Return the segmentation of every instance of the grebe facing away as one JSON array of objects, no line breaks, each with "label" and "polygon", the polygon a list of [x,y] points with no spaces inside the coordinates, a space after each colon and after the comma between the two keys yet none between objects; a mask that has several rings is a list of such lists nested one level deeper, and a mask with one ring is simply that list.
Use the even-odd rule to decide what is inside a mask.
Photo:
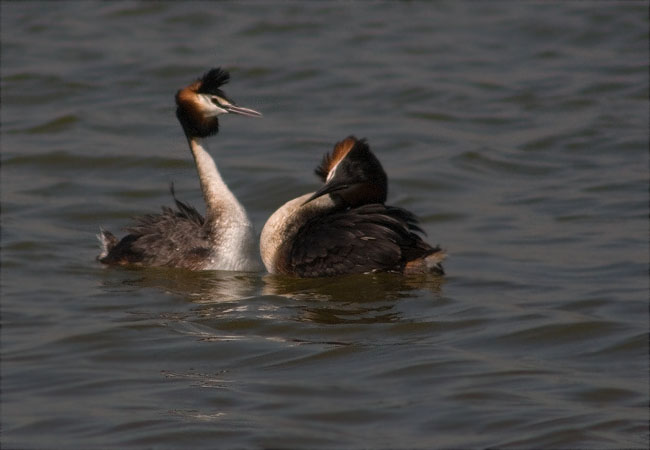
[{"label": "grebe facing away", "polygon": [[148,214],[136,219],[136,224],[125,229],[129,234],[119,241],[112,233],[102,230],[99,236],[102,250],[97,260],[108,265],[166,266],[197,270],[230,270],[255,271],[261,268],[255,242],[255,233],[245,210],[225,184],[214,161],[205,148],[204,138],[218,134],[218,115],[230,113],[260,118],[260,113],[251,109],[240,107],[227,97],[220,87],[229,81],[229,73],[217,67],[209,71],[201,78],[176,93],[177,117],[184,131],[194,158],[206,206],[206,218],[202,217],[196,209],[176,199],[172,187],[172,193],[177,209],[163,207],[162,214]]},{"label": "grebe facing away", "polygon": [[446,254],[438,247],[433,247],[422,240],[416,232],[421,232],[414,215],[405,209],[383,205],[387,196],[387,177],[381,165],[365,141],[351,136],[336,144],[331,154],[326,154],[316,173],[326,184],[315,193],[309,193],[285,203],[266,222],[261,235],[260,247],[262,259],[268,272],[303,277],[319,277],[368,272],[395,272],[408,274],[431,273],[440,275],[444,273],[441,263]]}]

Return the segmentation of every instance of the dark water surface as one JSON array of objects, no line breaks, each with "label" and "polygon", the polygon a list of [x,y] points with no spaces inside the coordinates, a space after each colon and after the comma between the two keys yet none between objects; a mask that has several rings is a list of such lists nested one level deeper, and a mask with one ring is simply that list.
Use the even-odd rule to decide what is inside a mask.
[{"label": "dark water surface", "polygon": [[[648,13],[646,2],[581,2],[304,3],[2,2],[2,311],[2,447],[39,449],[146,448],[648,448]],[[228,93],[241,104],[264,112],[263,121],[226,117],[211,147],[226,180],[249,211],[258,231],[278,205],[319,185],[312,171],[335,142],[350,134],[367,138],[390,176],[389,202],[419,214],[430,242],[442,244],[450,253],[445,280],[378,275],[302,281],[260,274],[106,269],[96,264],[98,226],[117,231],[133,216],[169,204],[168,183],[174,180],[179,196],[203,207],[193,164],[174,114],[173,93],[216,64],[232,70]]]}]

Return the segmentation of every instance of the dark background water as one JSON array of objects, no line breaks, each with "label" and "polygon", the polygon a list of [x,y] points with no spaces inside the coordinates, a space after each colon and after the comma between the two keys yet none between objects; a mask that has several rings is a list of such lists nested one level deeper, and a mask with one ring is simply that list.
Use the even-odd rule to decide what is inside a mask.
[{"label": "dark background water", "polygon": [[[491,446],[525,448],[648,448],[648,7],[647,2],[574,2],[300,3],[2,2],[2,108],[2,324],[2,448],[463,448]],[[280,204],[319,185],[311,171],[334,143],[349,134],[366,137],[390,176],[389,202],[418,213],[430,242],[442,244],[450,254],[445,281],[380,275],[299,281],[260,274],[106,269],[96,264],[98,226],[117,231],[132,217],[170,203],[168,184],[173,180],[180,196],[202,207],[194,166],[174,115],[173,93],[217,64],[232,70],[228,93],[241,104],[264,112],[263,121],[226,117],[211,149],[227,181],[249,212],[258,230]]]}]

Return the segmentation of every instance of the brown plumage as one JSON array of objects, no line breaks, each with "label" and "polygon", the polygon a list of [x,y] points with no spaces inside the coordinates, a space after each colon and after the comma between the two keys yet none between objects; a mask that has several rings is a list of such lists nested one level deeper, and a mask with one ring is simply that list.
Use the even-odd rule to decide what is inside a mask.
[{"label": "brown plumage", "polygon": [[262,115],[253,110],[237,106],[225,94],[220,87],[229,81],[229,72],[216,68],[207,72],[204,76],[177,92],[175,98],[177,106],[176,115],[184,131],[195,162],[206,206],[205,218],[194,208],[176,199],[172,188],[172,195],[177,209],[162,207],[162,214],[147,214],[136,219],[134,225],[126,228],[128,234],[119,241],[111,232],[101,230],[99,237],[102,251],[97,260],[108,265],[163,266],[199,270],[230,270],[255,271],[260,268],[259,259],[255,247],[255,233],[244,209],[223,181],[214,161],[206,149],[203,139],[216,134],[219,128],[218,116],[229,113],[257,117]]},{"label": "brown plumage", "polygon": [[357,142],[356,138],[351,136],[337,143],[331,153],[326,153],[323,157],[321,164],[315,169],[315,173],[324,183],[326,180],[328,175],[334,168],[354,147]]},{"label": "brown plumage", "polygon": [[315,172],[325,183],[317,192],[303,196],[288,202],[273,214],[263,229],[261,241],[262,258],[269,272],[304,277],[317,277],[370,272],[429,273],[444,274],[441,262],[445,256],[440,247],[428,245],[419,235],[422,231],[417,225],[417,218],[405,209],[384,205],[387,195],[387,177],[381,165],[365,141],[351,136],[336,144],[331,154],[326,154]]}]

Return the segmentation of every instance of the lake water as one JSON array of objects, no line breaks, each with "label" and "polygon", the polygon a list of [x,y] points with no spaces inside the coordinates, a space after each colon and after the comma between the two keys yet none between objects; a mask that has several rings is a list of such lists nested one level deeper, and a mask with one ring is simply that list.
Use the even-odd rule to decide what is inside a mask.
[{"label": "lake water", "polygon": [[[648,273],[648,11],[646,2],[573,2],[241,3],[133,2],[1,2],[2,237],[1,308],[2,449],[347,448],[649,448]],[[117,232],[134,216],[171,204],[168,187],[172,180],[180,197],[204,209],[193,164],[174,114],[173,93],[211,67],[221,65],[232,70],[228,94],[241,104],[264,112],[264,120],[225,117],[211,148],[223,174],[260,231],[266,219],[282,203],[319,186],[312,170],[335,142],[350,134],[366,138],[389,174],[389,203],[416,212],[431,244],[440,244],[449,252],[445,279],[372,275],[303,281],[260,274],[103,268],[95,260],[99,225]]]}]

